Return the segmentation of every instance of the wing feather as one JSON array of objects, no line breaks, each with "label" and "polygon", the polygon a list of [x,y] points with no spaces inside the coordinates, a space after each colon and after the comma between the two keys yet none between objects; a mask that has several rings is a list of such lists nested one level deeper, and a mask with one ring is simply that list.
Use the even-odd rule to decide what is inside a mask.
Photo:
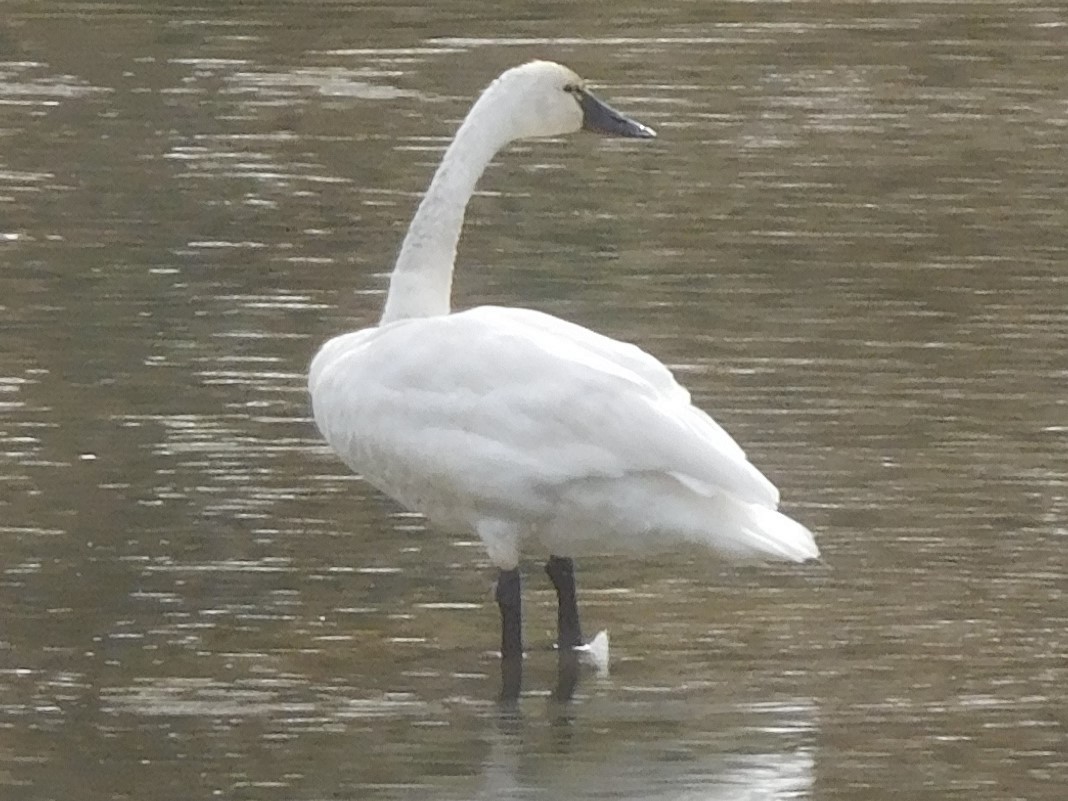
[{"label": "wing feather", "polygon": [[388,493],[405,497],[389,483],[404,478],[385,474],[416,465],[421,475],[437,477],[444,492],[458,492],[487,504],[526,505],[532,513],[549,504],[561,487],[577,481],[652,472],[671,474],[693,490],[709,494],[723,490],[744,501],[775,508],[779,492],[748,460],[733,439],[705,413],[691,405],[689,396],[661,362],[637,348],[536,311],[481,307],[448,316],[403,321],[328,342],[313,366],[311,384],[316,421],[326,438],[351,466]]}]

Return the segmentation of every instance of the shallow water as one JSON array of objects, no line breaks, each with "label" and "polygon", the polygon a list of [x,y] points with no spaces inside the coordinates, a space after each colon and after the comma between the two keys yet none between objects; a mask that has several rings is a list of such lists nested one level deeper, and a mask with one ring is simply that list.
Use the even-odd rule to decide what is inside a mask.
[{"label": "shallow water", "polygon": [[[491,5],[451,0],[430,6],[262,3],[225,9],[190,4],[6,2],[0,37],[0,797],[183,799],[758,798],[1061,799],[1068,776],[1068,469],[1068,351],[1067,11],[1046,2],[722,3]],[[491,572],[477,543],[435,533],[348,474],[320,442],[308,418],[303,372],[319,341],[377,319],[389,265],[417,199],[469,99],[502,68],[534,56],[552,56],[582,71],[605,98],[661,131],[655,143],[576,139],[514,146],[487,175],[469,211],[456,283],[457,305],[522,302],[639,343],[666,361],[783,491],[785,509],[817,531],[825,566],[734,571],[694,554],[581,562],[579,595],[588,630],[610,629],[615,653],[608,677],[583,671],[571,703],[555,702],[554,599],[534,556],[526,569],[528,655],[519,703],[501,707]]]}]

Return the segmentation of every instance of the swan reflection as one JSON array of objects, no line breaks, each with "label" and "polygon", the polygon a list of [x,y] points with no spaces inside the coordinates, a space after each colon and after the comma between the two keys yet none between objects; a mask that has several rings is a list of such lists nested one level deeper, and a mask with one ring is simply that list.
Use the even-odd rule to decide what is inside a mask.
[{"label": "swan reflection", "polygon": [[567,706],[568,713],[550,717],[547,744],[536,741],[545,734],[543,718],[518,714],[514,707],[500,718],[481,769],[481,786],[472,797],[480,799],[538,796],[575,799],[596,798],[691,801],[724,801],[742,799],[791,799],[809,794],[814,783],[815,767],[812,737],[816,709],[810,700],[775,705],[743,706],[730,711],[730,726],[709,736],[709,742],[684,742],[671,738],[660,739],[652,734],[664,724],[654,713],[644,723],[626,719],[635,712],[624,704],[609,703],[590,716],[583,707]]},{"label": "swan reflection", "polygon": [[[550,697],[554,702],[565,704],[572,699],[579,683],[580,674],[584,665],[588,666],[589,662],[583,652],[575,649],[566,648],[557,650],[557,666],[555,686]],[[523,656],[512,654],[501,659],[501,688],[498,698],[503,708],[508,709],[515,706],[522,692]],[[599,673],[606,673],[602,668]]]}]

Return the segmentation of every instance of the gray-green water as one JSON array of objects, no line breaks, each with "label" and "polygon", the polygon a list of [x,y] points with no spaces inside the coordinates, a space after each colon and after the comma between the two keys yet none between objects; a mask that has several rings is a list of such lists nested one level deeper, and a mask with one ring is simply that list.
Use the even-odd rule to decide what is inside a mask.
[{"label": "gray-green water", "polygon": [[[786,799],[1062,799],[1068,778],[1068,179],[1068,9],[1055,2],[479,3],[458,0],[431,4],[2,2],[0,22],[0,794],[2,799]],[[827,566],[734,571],[693,555],[581,562],[579,595],[588,630],[610,629],[616,658],[608,678],[584,673],[571,704],[552,703],[554,599],[535,557],[526,566],[528,660],[518,709],[500,709],[492,574],[477,543],[433,532],[349,475],[321,444],[308,418],[303,372],[319,341],[376,320],[391,259],[443,145],[476,92],[503,68],[537,55],[568,62],[608,100],[661,131],[651,144],[578,138],[513,147],[484,178],[462,241],[455,304],[528,304],[640,344],[666,361],[784,492],[784,508],[816,530]]]}]

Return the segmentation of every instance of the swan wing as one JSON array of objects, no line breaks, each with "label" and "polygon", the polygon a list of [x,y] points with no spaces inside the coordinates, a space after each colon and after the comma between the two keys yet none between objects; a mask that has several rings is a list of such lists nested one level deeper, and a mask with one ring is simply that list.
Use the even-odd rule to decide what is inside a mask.
[{"label": "swan wing", "polygon": [[[699,455],[705,456],[704,469],[694,473],[678,472],[677,479],[704,494],[716,487],[729,489],[743,499],[777,507],[779,491],[753,467],[736,441],[705,412],[691,404],[691,396],[662,362],[631,343],[619,341],[554,316],[532,310],[484,306],[463,313],[471,321],[530,340],[524,345],[559,359],[556,391],[562,394],[568,389],[599,404],[606,415],[618,414],[618,423],[625,426],[628,415],[637,414],[654,425],[650,439],[662,438],[662,445],[675,445],[667,451],[654,451],[666,458],[662,470],[671,462],[683,470]],[[629,442],[640,442],[644,437],[632,431]],[[606,427],[596,432],[606,436]],[[552,379],[548,371],[542,378]]]},{"label": "swan wing", "polygon": [[548,346],[552,344],[576,347],[614,363],[648,383],[653,389],[687,404],[691,400],[688,391],[677,382],[668,368],[660,361],[633,344],[620,341],[546,313],[527,309],[490,306],[481,306],[462,313],[472,321],[476,320],[488,326],[510,331],[517,335],[523,334]]},{"label": "swan wing", "polygon": [[331,340],[312,364],[311,387],[315,418],[325,437],[348,464],[381,489],[416,509],[427,507],[420,494],[460,496],[486,509],[499,508],[537,515],[548,511],[559,488],[572,482],[650,472],[670,474],[700,493],[728,492],[743,501],[775,508],[779,492],[747,459],[733,439],[707,415],[691,405],[688,396],[662,364],[639,349],[539,313],[484,307],[453,315],[403,321]]}]

